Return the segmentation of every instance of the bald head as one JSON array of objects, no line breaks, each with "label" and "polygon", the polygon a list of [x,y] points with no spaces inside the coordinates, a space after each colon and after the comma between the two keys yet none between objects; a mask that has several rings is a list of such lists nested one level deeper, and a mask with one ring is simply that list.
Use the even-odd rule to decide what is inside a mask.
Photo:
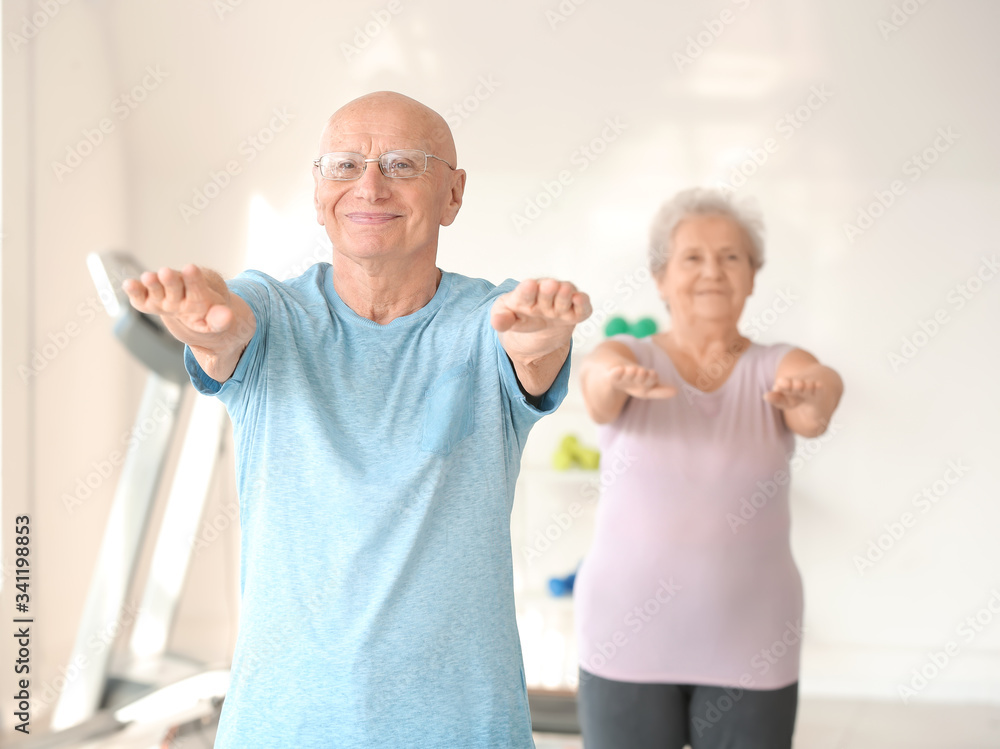
[{"label": "bald head", "polygon": [[361,146],[368,146],[360,152],[372,153],[370,144],[362,142],[368,136],[377,133],[400,140],[391,148],[417,148],[436,155],[457,167],[457,156],[454,140],[449,127],[443,117],[425,105],[407,96],[392,91],[381,91],[367,94],[351,101],[339,109],[328,119],[320,138],[320,153],[343,150],[356,151]]},{"label": "bald head", "polygon": [[428,160],[425,172],[398,178],[385,176],[381,167],[361,169],[346,180],[323,178],[318,165],[313,168],[315,206],[319,223],[325,226],[334,248],[335,256],[354,264],[413,263],[437,279],[435,261],[439,229],[453,222],[462,204],[467,173],[455,165],[456,155],[454,140],[444,119],[425,105],[401,94],[383,91],[365,95],[344,105],[329,118],[323,130],[320,143],[320,154],[340,152],[366,156],[365,165],[388,152],[410,149],[420,150],[441,160]]}]

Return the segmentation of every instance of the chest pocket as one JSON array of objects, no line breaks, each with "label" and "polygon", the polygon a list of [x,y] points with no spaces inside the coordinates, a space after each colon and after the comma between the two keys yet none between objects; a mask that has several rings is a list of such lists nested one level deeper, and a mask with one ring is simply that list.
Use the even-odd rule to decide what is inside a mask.
[{"label": "chest pocket", "polygon": [[447,455],[466,437],[474,430],[474,373],[471,361],[444,371],[435,381],[427,393],[423,421],[421,448],[425,451]]}]

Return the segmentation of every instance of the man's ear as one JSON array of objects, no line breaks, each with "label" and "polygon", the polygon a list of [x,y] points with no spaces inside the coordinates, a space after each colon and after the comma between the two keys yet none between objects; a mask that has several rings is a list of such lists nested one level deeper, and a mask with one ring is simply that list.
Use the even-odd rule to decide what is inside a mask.
[{"label": "man's ear", "polygon": [[314,175],[314,205],[317,215],[317,220],[320,225],[325,225],[325,219],[319,197],[319,190],[320,184],[319,180]]},{"label": "man's ear", "polygon": [[456,169],[452,176],[451,187],[448,198],[449,198],[442,215],[441,226],[449,226],[455,219],[462,203],[466,181],[466,172],[462,169]]}]

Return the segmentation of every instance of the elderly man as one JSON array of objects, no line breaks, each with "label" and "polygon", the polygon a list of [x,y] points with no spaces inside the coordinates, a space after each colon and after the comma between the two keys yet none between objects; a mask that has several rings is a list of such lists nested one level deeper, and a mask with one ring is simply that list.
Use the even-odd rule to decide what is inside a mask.
[{"label": "elderly man", "polygon": [[224,400],[234,425],[240,502],[242,611],[230,686],[218,731],[217,747],[399,747],[532,747],[520,645],[514,616],[509,516],[524,441],[534,421],[555,409],[566,394],[571,333],[590,313],[589,299],[571,284],[550,279],[493,284],[439,270],[435,264],[439,227],[452,224],[462,203],[466,174],[458,168],[452,135],[441,116],[406,96],[384,91],[355,99],[328,120],[314,167],[316,212],[333,243],[332,264],[321,263],[286,283],[251,270],[230,281],[193,265],[146,274],[123,285],[135,308],[159,316],[185,348],[185,363],[196,389]]}]

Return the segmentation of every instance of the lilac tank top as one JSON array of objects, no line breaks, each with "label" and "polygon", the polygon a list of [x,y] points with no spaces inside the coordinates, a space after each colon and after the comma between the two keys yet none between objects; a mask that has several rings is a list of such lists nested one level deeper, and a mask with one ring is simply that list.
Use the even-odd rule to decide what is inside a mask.
[{"label": "lilac tank top", "polygon": [[739,357],[727,381],[717,390],[706,394],[683,380],[665,351],[650,340],[623,335],[612,338],[629,346],[642,366],[656,370],[661,381],[678,387],[678,394],[666,400],[629,399],[616,420],[599,428],[602,488],[592,545],[578,572],[574,590],[577,645],[582,669],[612,680],[647,683],[673,683],[775,689],[797,682],[802,624],[802,583],[790,550],[789,460],[794,450],[794,434],[786,427],[780,412],[762,399],[772,389],[779,360],[794,346],[753,344]]}]

